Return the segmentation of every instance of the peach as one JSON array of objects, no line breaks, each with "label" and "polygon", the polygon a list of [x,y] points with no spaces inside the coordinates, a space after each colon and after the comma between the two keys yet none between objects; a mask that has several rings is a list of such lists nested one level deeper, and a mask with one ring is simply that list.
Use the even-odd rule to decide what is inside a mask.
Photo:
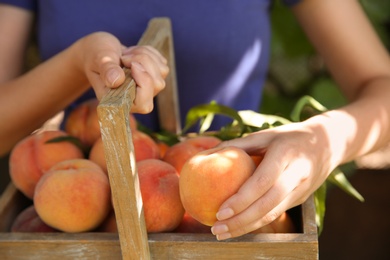
[{"label": "peach", "polygon": [[264,155],[251,155],[251,157],[254,162],[257,168],[258,165],[259,166],[262,161],[264,157]]},{"label": "peach", "polygon": [[186,211],[181,222],[178,227],[174,230],[174,232],[179,233],[211,233],[211,228],[208,226],[201,223],[195,219],[189,214]]},{"label": "peach", "polygon": [[159,148],[160,154],[160,158],[163,158],[166,152],[169,148],[169,145],[161,141],[157,141],[157,145]]},{"label": "peach", "polygon": [[98,165],[87,159],[75,159],[61,162],[53,166],[39,181],[36,187],[33,199],[36,210],[38,214],[45,223],[52,227],[65,232],[80,232],[89,231],[99,226],[104,220],[112,208],[111,204],[110,187],[108,177]]},{"label": "peach", "polygon": [[73,143],[66,141],[51,143],[46,142],[55,138],[68,136],[69,135],[63,131],[55,130],[36,133],[28,136],[15,145],[11,152],[9,160],[10,176],[16,187],[25,195],[29,198],[32,198],[36,184],[44,173],[50,169],[51,167],[59,162],[70,159],[83,158],[84,156],[80,148],[79,148]]},{"label": "peach", "polygon": [[65,131],[71,135],[80,139],[80,140],[86,147],[90,147],[99,137],[101,135],[99,122],[97,112],[97,108],[99,101],[95,98],[93,98],[80,103],[77,107],[72,110],[66,120],[65,125]]},{"label": "peach", "polygon": [[101,137],[99,137],[96,141],[91,148],[88,159],[89,158],[92,161],[99,165],[106,174],[108,173],[107,169],[107,165],[105,157],[104,150],[103,141]]},{"label": "peach", "polygon": [[251,157],[243,150],[236,147],[216,147],[198,153],[188,160],[184,165],[180,175],[180,195],[185,211],[198,221],[205,225],[212,226],[216,220],[216,213],[224,201],[237,192],[241,186],[253,173],[255,169],[255,165]]},{"label": "peach", "polygon": [[114,210],[111,210],[111,211],[106,218],[102,223],[97,229],[96,231],[99,232],[105,232],[116,233],[118,232],[116,220],[115,214]]},{"label": "peach", "polygon": [[141,161],[147,159],[160,159],[160,150],[157,144],[150,136],[143,132],[139,131],[132,131],[132,137],[134,148],[135,157],[136,161]]},{"label": "peach", "polygon": [[57,232],[59,231],[49,226],[44,222],[42,220],[37,213],[35,209],[34,205],[30,205],[18,214],[13,222],[11,226],[11,232]]},{"label": "peach", "polygon": [[218,145],[222,141],[216,137],[210,136],[196,136],[198,137],[193,137],[180,142],[168,148],[165,153],[163,160],[174,166],[179,173],[180,174],[183,166],[186,161],[197,153],[204,150],[212,148]]},{"label": "peach", "polygon": [[[156,142],[148,135],[142,132],[138,131],[132,131],[133,144],[134,148],[135,157],[136,161],[141,161],[147,159],[160,159],[160,149]],[[102,168],[105,173],[108,173],[106,159],[105,159],[103,139],[100,136],[96,141],[91,148],[89,155],[89,159],[97,164]]]},{"label": "peach", "polygon": [[154,159],[149,159],[138,162],[137,165],[140,187],[143,202],[146,227],[148,233],[172,231],[180,224],[184,214],[184,209],[181,203],[179,191],[179,176],[175,168],[162,160]]},{"label": "peach", "polygon": [[284,213],[272,222],[269,224],[250,233],[253,233],[251,234],[266,233],[294,233],[295,231],[295,226],[291,218],[287,213],[288,212],[284,212]]}]

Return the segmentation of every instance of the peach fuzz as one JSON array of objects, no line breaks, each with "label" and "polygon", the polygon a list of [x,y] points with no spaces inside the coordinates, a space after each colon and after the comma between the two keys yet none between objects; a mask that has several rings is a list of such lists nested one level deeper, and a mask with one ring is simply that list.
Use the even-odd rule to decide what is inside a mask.
[{"label": "peach fuzz", "polygon": [[188,160],[183,167],[180,176],[180,194],[183,205],[186,211],[195,219],[207,226],[212,226],[216,221],[216,214],[223,202],[238,191],[241,186],[253,173],[255,169],[255,165],[251,157],[243,150],[236,147],[218,147],[200,152]]},{"label": "peach fuzz", "polygon": [[144,214],[147,232],[151,233],[171,231],[175,229],[180,223],[184,215],[184,209],[181,203],[179,191],[179,176],[175,168],[162,160],[154,159],[149,159],[138,162],[137,165],[140,187],[144,209]]},{"label": "peach fuzz", "polygon": [[71,135],[78,138],[86,147],[90,147],[99,137],[101,135],[99,121],[97,113],[97,107],[99,102],[96,98],[92,98],[81,103],[70,112],[66,120],[65,125],[65,131]]},{"label": "peach fuzz", "polygon": [[112,208],[111,203],[111,198],[109,181],[107,176],[98,165],[87,159],[76,159],[61,162],[52,167],[40,180],[37,184],[33,200],[37,213],[45,223],[52,227],[65,232],[83,232],[92,230],[98,227],[105,219]]},{"label": "peach fuzz", "polygon": [[13,222],[11,226],[11,232],[59,232],[59,231],[49,226],[40,218],[35,209],[34,205],[30,205],[18,214]]},{"label": "peach fuzz", "polygon": [[108,173],[107,168],[107,166],[104,151],[103,141],[101,137],[99,137],[96,141],[91,148],[88,159],[89,158],[92,161],[99,165],[106,174]]},{"label": "peach fuzz", "polygon": [[139,131],[132,131],[132,137],[134,149],[135,157],[136,161],[141,161],[147,159],[160,159],[160,149],[157,144],[150,136],[143,132]]},{"label": "peach fuzz", "polygon": [[15,145],[11,152],[9,160],[10,176],[15,185],[23,194],[29,198],[33,197],[35,187],[41,176],[53,166],[59,162],[70,159],[83,158],[84,156],[81,150],[73,143],[66,141],[51,143],[46,142],[55,138],[69,136],[64,131],[56,130],[36,133],[28,136]]},{"label": "peach fuzz", "polygon": [[222,142],[221,140],[216,137],[210,136],[196,136],[198,137],[193,137],[180,142],[168,148],[165,153],[163,160],[174,166],[179,173],[180,174],[183,166],[186,161],[197,153],[204,150],[208,149],[213,148]]}]

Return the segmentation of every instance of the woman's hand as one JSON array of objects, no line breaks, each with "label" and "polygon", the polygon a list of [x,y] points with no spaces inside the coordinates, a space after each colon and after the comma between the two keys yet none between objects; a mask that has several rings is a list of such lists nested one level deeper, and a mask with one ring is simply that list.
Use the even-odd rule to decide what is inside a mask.
[{"label": "woman's hand", "polygon": [[324,130],[318,125],[310,125],[303,123],[295,123],[276,128],[265,130],[251,134],[246,137],[223,142],[220,146],[235,146],[243,149],[252,155],[265,153],[264,158],[254,173],[243,185],[238,192],[222,204],[217,215],[218,221],[212,226],[212,232],[220,240],[236,237],[250,232],[270,223],[287,210],[304,202],[325,180],[335,165],[331,162],[329,144]]},{"label": "woman's hand", "polygon": [[115,88],[121,85],[125,79],[125,75],[122,68],[124,66],[130,68],[132,76],[137,84],[136,97],[131,112],[136,113],[148,113],[152,111],[153,107],[153,97],[159,93],[165,86],[164,80],[168,73],[167,61],[157,50],[150,46],[137,46],[126,48],[120,43],[118,39],[109,33],[102,32],[98,32],[87,36],[79,41],[82,47],[80,56],[82,60],[80,64],[84,64],[82,67],[99,100],[111,88]]}]

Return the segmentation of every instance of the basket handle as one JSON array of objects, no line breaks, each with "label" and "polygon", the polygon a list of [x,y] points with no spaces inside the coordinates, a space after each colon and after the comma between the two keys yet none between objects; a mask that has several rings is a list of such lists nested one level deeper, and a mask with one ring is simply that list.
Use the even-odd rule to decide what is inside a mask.
[{"label": "basket handle", "polygon": [[[120,87],[110,90],[101,100],[97,108],[104,149],[111,189],[112,198],[117,224],[122,256],[123,259],[150,259],[149,246],[143,211],[143,206],[136,166],[134,150],[129,122],[130,109],[135,97],[136,87],[135,81],[130,77],[130,69],[124,68],[126,76],[125,82]],[[161,52],[167,59],[170,72],[166,80],[166,88],[157,95],[157,101],[161,127],[172,132],[180,132],[180,126],[178,105],[175,66],[174,62],[171,24],[169,18],[155,18],[150,21],[146,30],[137,45],[151,45]]]}]

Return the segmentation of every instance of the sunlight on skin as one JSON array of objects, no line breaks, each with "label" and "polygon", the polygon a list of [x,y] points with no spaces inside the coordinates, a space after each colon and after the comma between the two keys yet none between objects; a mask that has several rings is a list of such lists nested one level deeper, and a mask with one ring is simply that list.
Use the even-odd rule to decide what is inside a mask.
[{"label": "sunlight on skin", "polygon": [[[326,132],[328,136],[330,147],[334,160],[331,162],[333,166],[337,166],[337,164],[348,162],[358,156],[360,156],[378,148],[380,148],[375,146],[383,133],[383,126],[389,121],[385,117],[386,113],[382,110],[378,119],[369,118],[367,117],[365,121],[359,124],[365,124],[365,126],[360,126],[353,116],[346,112],[341,110],[337,111],[330,111],[324,114],[308,120],[309,122],[317,120],[323,120],[324,117],[329,119],[327,124],[325,124]],[[358,147],[354,148],[356,145],[356,138],[361,135],[363,136],[367,135],[363,143],[359,150]],[[340,163],[336,158],[343,159]],[[322,121],[321,128],[324,125]],[[367,132],[365,134],[361,131]],[[371,127],[367,127],[368,124]]]},{"label": "sunlight on skin", "polygon": [[[307,194],[315,191],[322,183],[333,169],[341,164],[349,162],[357,157],[377,149],[388,140],[387,130],[390,120],[386,117],[387,111],[385,107],[375,106],[365,100],[361,100],[346,106],[338,110],[333,110],[310,118],[302,122],[289,124],[251,134],[239,141],[235,140],[229,141],[229,145],[237,145],[249,152],[254,152],[258,149],[266,149],[263,164],[255,172],[268,175],[272,180],[272,175],[269,170],[273,171],[277,169],[272,165],[275,160],[282,160],[278,163],[287,163],[286,167],[269,185],[263,182],[261,190],[269,190],[264,193],[255,191],[258,187],[252,179],[241,187],[241,192],[237,193],[224,203],[217,214],[218,221],[212,228],[212,233],[220,240],[238,236],[269,223],[276,215],[292,206],[303,202]],[[256,199],[249,205],[241,205],[248,198]]]}]

